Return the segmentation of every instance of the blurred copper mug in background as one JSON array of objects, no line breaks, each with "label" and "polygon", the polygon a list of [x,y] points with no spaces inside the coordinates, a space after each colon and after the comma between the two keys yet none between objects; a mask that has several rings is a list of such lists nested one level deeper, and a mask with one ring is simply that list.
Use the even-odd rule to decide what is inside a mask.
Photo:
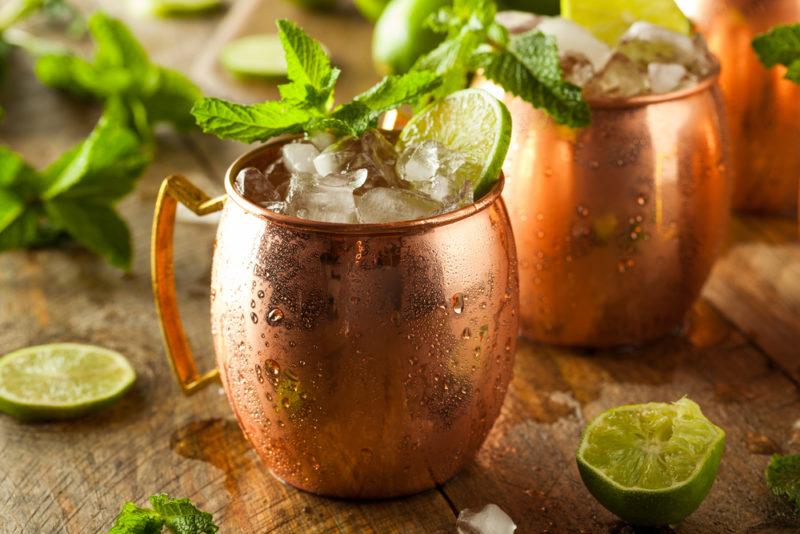
[{"label": "blurred copper mug in background", "polygon": [[556,125],[549,116],[485,80],[477,83],[503,99],[513,116],[512,143],[504,167],[507,182],[504,194],[516,238],[520,275],[520,306],[522,333],[549,343],[582,346],[609,346],[646,341],[664,335],[679,324],[706,280],[726,231],[729,213],[729,185],[726,170],[725,130],[718,90],[713,75],[692,88],[669,94],[637,97],[620,101],[592,102],[592,125],[578,130]]},{"label": "blurred copper mug in background", "polygon": [[695,23],[697,28],[706,38],[710,48],[720,60],[722,67],[720,81],[730,128],[734,185],[733,207],[744,211],[796,214],[800,171],[800,86],[783,78],[786,69],[782,67],[767,69],[759,61],[751,46],[752,38],[776,25],[800,22],[800,0],[679,0],[680,7]]},{"label": "blurred copper mug in background", "polygon": [[[270,142],[237,160],[226,173],[227,194],[214,251],[211,287],[211,325],[219,371],[227,397],[245,435],[276,476],[297,487],[317,494],[353,498],[379,498],[414,493],[444,482],[473,458],[499,413],[512,372],[518,328],[518,287],[516,258],[510,223],[501,196],[503,181],[474,205],[424,220],[375,225],[318,223],[269,212],[247,201],[232,188],[232,181],[242,167],[264,168],[279,155],[282,142]],[[224,199],[209,199],[180,176],[166,178],[157,205],[153,239],[154,289],[168,351],[184,391],[191,391],[214,378],[215,372],[199,375],[178,318],[172,269],[172,237],[177,199],[201,215],[222,207]]]}]

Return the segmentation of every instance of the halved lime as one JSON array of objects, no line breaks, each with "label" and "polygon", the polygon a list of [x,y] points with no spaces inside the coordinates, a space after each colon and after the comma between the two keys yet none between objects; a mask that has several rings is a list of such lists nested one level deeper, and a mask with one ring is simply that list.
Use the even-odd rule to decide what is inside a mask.
[{"label": "halved lime", "polygon": [[220,8],[224,5],[221,0],[140,0],[139,9],[144,12],[159,16],[185,16],[203,14]]},{"label": "halved lime", "polygon": [[428,139],[434,140],[455,151],[463,153],[467,161],[458,171],[457,175],[461,183],[470,180],[473,185],[475,199],[486,193],[497,180],[510,144],[511,132],[511,117],[505,105],[489,93],[479,89],[467,89],[453,93],[442,99],[431,104],[413,116],[403,129],[399,138],[398,146],[400,150]]},{"label": "halved lime", "polygon": [[275,34],[255,34],[234,40],[222,48],[220,59],[223,65],[234,74],[245,76],[258,77],[278,78],[285,77],[287,73],[287,67],[283,48],[279,36]]},{"label": "halved lime", "polygon": [[673,0],[606,0],[602,2],[595,0],[561,0],[561,15],[579,24],[589,30],[598,38],[612,46],[616,45],[622,35],[634,22],[645,21],[685,35],[691,35],[691,26],[688,19]]},{"label": "halved lime", "polygon": [[64,419],[79,416],[105,407],[123,395],[133,384],[136,378],[135,371],[125,357],[118,353],[101,347],[71,343],[56,343],[24,348],[10,353],[0,358],[0,410],[21,419],[32,420]]},{"label": "halved lime", "polygon": [[584,432],[577,454],[579,472],[585,484],[594,497],[607,509],[629,523],[645,526],[659,526],[677,523],[697,509],[709,491],[714,481],[725,446],[725,432],[707,419],[696,403],[685,397],[671,404],[657,403],[623,406],[606,411],[591,422]]}]

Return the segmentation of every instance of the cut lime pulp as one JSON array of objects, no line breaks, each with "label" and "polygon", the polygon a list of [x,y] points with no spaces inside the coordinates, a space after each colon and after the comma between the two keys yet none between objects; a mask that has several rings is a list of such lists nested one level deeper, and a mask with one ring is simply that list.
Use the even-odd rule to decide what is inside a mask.
[{"label": "cut lime pulp", "polygon": [[577,454],[578,468],[584,483],[592,494],[604,507],[624,520],[635,525],[658,526],[677,523],[698,508],[713,484],[725,446],[725,432],[705,418],[697,404],[686,397],[672,404],[658,403],[624,406],[608,410],[599,416],[585,429]]},{"label": "cut lime pulp", "polygon": [[486,193],[497,180],[510,144],[511,130],[511,117],[505,105],[490,94],[480,89],[466,89],[451,94],[443,99],[433,103],[412,117],[401,132],[398,145],[400,150],[428,139],[436,141],[450,149],[463,153],[467,161],[456,173],[457,180],[462,183],[468,180],[473,184],[475,200]]},{"label": "cut lime pulp", "polygon": [[274,78],[281,78],[287,75],[287,67],[284,53],[280,39],[277,34],[256,34],[237,39],[229,43],[222,49],[220,59],[223,65],[234,74],[242,76]]},{"label": "cut lime pulp", "polygon": [[116,352],[97,346],[70,343],[57,343],[19,349],[0,358],[0,410],[23,420],[44,420],[76,417],[105,407],[123,395],[134,383],[136,376],[132,367],[125,357]]},{"label": "cut lime pulp", "polygon": [[606,0],[602,2],[595,0],[561,0],[561,15],[579,24],[589,30],[599,39],[612,46],[616,45],[622,35],[634,22],[641,21],[648,22],[685,35],[691,35],[691,26],[688,19],[673,0]]},{"label": "cut lime pulp", "polygon": [[141,0],[140,10],[154,15],[167,17],[172,16],[185,16],[201,14],[221,8],[223,4],[221,0]]}]

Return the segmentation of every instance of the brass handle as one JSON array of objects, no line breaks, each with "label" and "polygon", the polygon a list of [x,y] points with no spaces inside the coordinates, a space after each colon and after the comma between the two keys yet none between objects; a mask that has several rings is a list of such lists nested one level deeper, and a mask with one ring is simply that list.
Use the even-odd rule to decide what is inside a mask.
[{"label": "brass handle", "polygon": [[179,202],[196,214],[202,216],[221,210],[224,205],[226,194],[212,199],[182,175],[171,175],[163,180],[156,202],[151,243],[151,272],[154,297],[164,340],[165,348],[176,376],[184,394],[191,394],[217,378],[220,372],[215,368],[201,375],[196,364],[180,318],[175,287],[173,255],[173,240],[177,203]]}]

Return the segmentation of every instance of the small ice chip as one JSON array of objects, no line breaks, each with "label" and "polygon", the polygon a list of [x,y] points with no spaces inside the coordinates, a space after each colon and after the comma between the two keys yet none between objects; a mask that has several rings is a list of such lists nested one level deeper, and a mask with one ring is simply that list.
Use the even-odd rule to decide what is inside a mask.
[{"label": "small ice chip", "polygon": [[494,504],[487,504],[484,508],[477,512],[470,509],[462,510],[459,514],[456,525],[458,534],[513,534],[517,527],[511,518],[498,506]]},{"label": "small ice chip", "polygon": [[312,173],[315,171],[314,160],[320,153],[316,146],[310,143],[303,142],[287,143],[282,148],[282,153],[284,164],[291,172],[300,173]]},{"label": "small ice chip", "polygon": [[650,63],[648,66],[648,75],[651,91],[656,94],[669,92],[674,90],[679,87],[687,73],[687,69],[683,65],[672,63],[668,64],[660,63]]},{"label": "small ice chip", "polygon": [[543,17],[536,29],[555,38],[559,51],[559,55],[563,57],[572,54],[580,54],[590,61],[595,72],[600,72],[612,56],[612,52],[608,45],[598,39],[590,32],[575,22],[559,17]]},{"label": "small ice chip", "polygon": [[632,59],[645,64],[654,62],[669,63],[680,63],[687,66],[696,60],[695,44],[690,37],[647,22],[640,21],[632,24],[619,40],[618,50]]},{"label": "small ice chip", "polygon": [[495,17],[495,22],[503,26],[512,34],[517,34],[526,32],[534,28],[539,21],[539,17],[531,13],[522,11],[510,10],[498,12]]},{"label": "small ice chip", "polygon": [[442,205],[437,202],[416,193],[406,190],[383,187],[377,187],[367,191],[358,199],[357,204],[358,221],[362,223],[380,223],[419,219],[432,215],[441,209]]}]

